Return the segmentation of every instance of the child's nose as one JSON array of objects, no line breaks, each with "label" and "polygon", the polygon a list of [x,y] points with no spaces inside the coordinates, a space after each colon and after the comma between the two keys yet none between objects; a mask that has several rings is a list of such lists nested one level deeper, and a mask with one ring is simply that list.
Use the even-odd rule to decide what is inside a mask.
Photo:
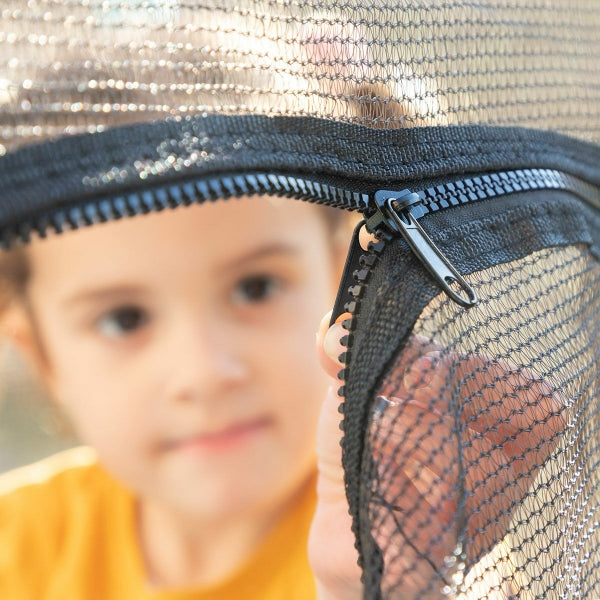
[{"label": "child's nose", "polygon": [[241,384],[247,375],[248,367],[242,355],[241,348],[235,336],[226,334],[217,323],[181,327],[169,345],[170,356],[164,356],[171,366],[166,376],[167,380],[166,385],[169,399],[181,401],[218,399],[224,392]]}]

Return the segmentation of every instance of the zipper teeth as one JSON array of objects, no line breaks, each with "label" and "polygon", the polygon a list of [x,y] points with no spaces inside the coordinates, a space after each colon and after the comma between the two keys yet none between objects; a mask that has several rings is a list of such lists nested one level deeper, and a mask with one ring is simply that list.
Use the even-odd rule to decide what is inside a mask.
[{"label": "zipper teeth", "polygon": [[[44,238],[51,229],[57,233],[94,224],[176,207],[249,195],[272,195],[288,197],[352,211],[358,211],[366,215],[373,211],[372,195],[308,178],[274,173],[256,172],[236,175],[224,174],[186,182],[180,182],[78,203],[74,206],[56,209],[17,224],[5,226],[0,232],[0,246],[8,248],[16,241],[29,242],[33,231]],[[554,169],[519,169],[488,174],[445,183],[416,191],[421,201],[410,209],[416,218],[445,209],[509,194],[535,190],[557,189],[571,192],[600,211],[600,189],[580,179]],[[373,269],[390,235],[381,230],[380,242],[369,244],[369,248],[361,258],[361,268],[355,274],[356,285],[351,286],[350,293],[353,299],[344,307],[352,316],[342,324],[350,332],[341,339],[346,351],[339,357],[343,364],[348,362],[361,301]],[[338,374],[345,382],[347,373],[345,368]],[[343,385],[339,392],[343,395]]]},{"label": "zipper teeth", "polygon": [[[385,234],[381,239],[369,242],[367,249],[364,254],[360,257],[360,269],[356,270],[354,274],[355,285],[350,287],[349,292],[352,298],[343,308],[351,315],[342,322],[342,326],[348,333],[341,338],[340,342],[345,350],[338,358],[340,362],[344,365],[337,375],[342,382],[338,390],[338,395],[344,398],[345,392],[345,382],[347,381],[348,369],[347,365],[349,361],[354,339],[354,330],[356,329],[358,316],[360,313],[361,303],[373,271],[387,243],[389,236]],[[340,407],[340,412],[343,413],[343,403]]]},{"label": "zipper teeth", "polygon": [[369,204],[369,195],[318,181],[286,175],[265,173],[247,173],[236,175],[223,175],[126,193],[111,197],[79,202],[76,205],[52,210],[12,226],[6,226],[0,233],[0,245],[6,249],[16,240],[28,243],[33,232],[45,237],[51,229],[57,233],[94,224],[176,207],[243,196],[264,195],[274,195],[288,197],[352,211],[365,211]]},{"label": "zipper teeth", "polygon": [[[249,195],[277,195],[362,213],[366,216],[373,211],[372,195],[308,178],[274,173],[255,172],[235,175],[224,174],[191,181],[168,184],[147,189],[78,203],[74,206],[60,208],[14,225],[9,225],[0,230],[0,246],[7,249],[16,241],[29,242],[33,231],[44,238],[51,229],[57,233],[94,224],[176,207]],[[422,189],[416,192],[422,202],[410,208],[416,218],[438,211],[473,202],[524,191],[548,189],[559,189],[572,192],[600,211],[600,189],[566,173],[551,169],[521,169],[500,172],[462,179]],[[346,350],[342,355],[343,363],[348,361],[361,300],[372,270],[385,246],[389,234],[379,230],[380,242],[371,244],[361,259],[361,267],[355,275],[356,284],[350,287],[352,299],[345,307],[352,316],[343,323],[349,333],[342,339]],[[345,381],[345,369],[340,374]]]},{"label": "zipper teeth", "polygon": [[[72,206],[56,209],[16,224],[6,226],[0,233],[0,245],[6,249],[16,240],[29,243],[32,231],[44,238],[50,229],[58,233],[93,224],[175,207],[248,195],[259,195],[268,194],[298,199],[352,211],[367,213],[371,210],[370,194],[301,177],[261,172],[233,175],[226,174],[188,182],[170,184],[141,191],[135,191],[108,198],[95,199]],[[423,203],[413,209],[416,217],[463,204],[518,192],[540,189],[561,189],[572,192],[600,210],[600,190],[579,179],[558,171],[549,169],[524,169],[495,173],[446,183],[423,189],[417,192]]]},{"label": "zipper teeth", "polygon": [[600,189],[566,173],[551,169],[521,169],[501,172],[463,179],[427,188],[416,192],[422,200],[425,211],[421,215],[477,201],[520,192],[539,190],[548,190],[555,189],[569,191],[581,198],[594,207],[600,210]]}]

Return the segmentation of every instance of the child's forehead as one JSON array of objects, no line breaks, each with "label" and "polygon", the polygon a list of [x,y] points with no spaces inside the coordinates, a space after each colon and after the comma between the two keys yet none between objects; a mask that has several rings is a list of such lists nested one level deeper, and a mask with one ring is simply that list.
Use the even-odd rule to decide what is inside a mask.
[{"label": "child's forehead", "polygon": [[302,202],[271,203],[265,198],[245,199],[163,211],[71,231],[34,241],[25,248],[28,259],[28,285],[30,292],[40,301],[67,309],[96,306],[119,301],[184,302],[186,298],[204,298],[207,302],[218,298],[248,277],[276,277],[295,282],[295,289],[309,289],[318,295],[329,283],[333,255],[327,229],[318,206]]},{"label": "child's forehead", "polygon": [[196,263],[200,260],[217,264],[250,256],[260,256],[263,248],[300,248],[318,242],[322,244],[328,235],[327,217],[322,208],[309,203],[287,199],[264,197],[246,197],[238,199],[171,209],[94,225],[35,240],[25,250],[33,261],[63,260],[72,264],[95,257],[100,262],[107,262],[112,257],[119,256],[131,262],[149,260],[162,254],[175,255],[179,253],[185,262]]}]

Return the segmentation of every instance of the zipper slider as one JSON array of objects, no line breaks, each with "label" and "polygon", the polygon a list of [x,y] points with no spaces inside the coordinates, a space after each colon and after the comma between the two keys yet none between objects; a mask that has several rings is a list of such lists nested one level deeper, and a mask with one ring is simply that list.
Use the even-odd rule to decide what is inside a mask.
[{"label": "zipper slider", "polygon": [[[374,198],[377,210],[366,222],[368,230],[374,231],[383,224],[393,232],[398,233],[405,239],[411,249],[450,298],[461,306],[469,308],[477,304],[478,299],[474,290],[439,249],[419,224],[412,209],[422,203],[421,196],[408,190],[398,191],[379,190],[375,194]],[[451,285],[458,286],[458,292]]]}]

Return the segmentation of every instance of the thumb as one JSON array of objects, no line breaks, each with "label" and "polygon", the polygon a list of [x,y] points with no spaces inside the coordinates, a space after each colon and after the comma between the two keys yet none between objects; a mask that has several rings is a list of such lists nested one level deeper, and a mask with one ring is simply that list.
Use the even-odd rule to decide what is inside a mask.
[{"label": "thumb", "polygon": [[342,433],[340,429],[341,416],[338,410],[340,399],[337,393],[338,383],[333,381],[322,407],[319,420],[317,446],[318,459],[317,504],[311,528],[308,547],[309,559],[316,578],[319,600],[358,600],[363,597],[360,571],[351,518],[346,497],[341,457],[342,451],[340,443]]},{"label": "thumb", "polygon": [[340,427],[341,416],[338,409],[341,400],[337,392],[341,382],[336,377],[342,366],[339,356],[345,349],[340,342],[341,337],[347,333],[339,321],[329,328],[330,312],[321,321],[317,335],[317,349],[320,361],[325,370],[332,378],[319,418],[317,436],[317,449],[319,464],[319,496],[323,498],[323,492],[331,500],[345,502],[345,493],[343,483],[343,471],[341,461],[341,447],[340,443],[342,434]]},{"label": "thumb", "polygon": [[346,503],[344,480],[344,474],[342,466],[342,452],[340,443],[342,435],[340,427],[341,416],[338,409],[340,402],[340,398],[337,393],[337,385],[333,384],[329,387],[327,396],[322,406],[318,424],[317,441],[318,467],[319,472],[318,487],[318,493],[320,501]]}]

